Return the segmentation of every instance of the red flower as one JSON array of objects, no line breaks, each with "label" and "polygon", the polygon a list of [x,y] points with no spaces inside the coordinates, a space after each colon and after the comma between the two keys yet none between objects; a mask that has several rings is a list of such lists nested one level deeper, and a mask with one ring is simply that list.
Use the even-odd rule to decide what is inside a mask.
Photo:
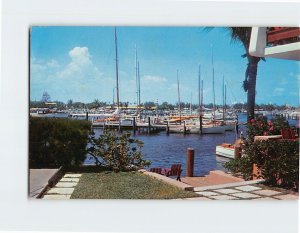
[{"label": "red flower", "polygon": [[255,123],[256,122],[255,119],[251,119],[250,121],[251,123]]},{"label": "red flower", "polygon": [[265,131],[264,134],[264,136],[268,136],[268,132]]},{"label": "red flower", "polygon": [[274,129],[274,127],[272,125],[269,130],[269,131],[273,131]]},{"label": "red flower", "polygon": [[269,126],[273,126],[273,122],[270,121],[269,124]]}]

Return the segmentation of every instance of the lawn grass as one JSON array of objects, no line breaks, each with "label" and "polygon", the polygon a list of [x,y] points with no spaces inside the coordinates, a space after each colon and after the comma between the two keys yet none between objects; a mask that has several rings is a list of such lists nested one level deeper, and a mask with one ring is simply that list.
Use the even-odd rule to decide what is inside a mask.
[{"label": "lawn grass", "polygon": [[108,171],[102,171],[96,173],[92,172],[88,173],[82,173],[80,180],[71,196],[71,199],[170,199],[194,197],[199,196],[195,193],[190,191],[185,191],[166,183],[154,178],[138,172],[122,172],[116,173]]}]

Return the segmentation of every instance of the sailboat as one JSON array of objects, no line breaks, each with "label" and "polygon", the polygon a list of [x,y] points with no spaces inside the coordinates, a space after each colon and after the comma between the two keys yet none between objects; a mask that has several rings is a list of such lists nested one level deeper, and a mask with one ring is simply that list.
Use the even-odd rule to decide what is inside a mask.
[{"label": "sailboat", "polygon": [[212,69],[213,87],[213,108],[211,122],[207,123],[209,124],[204,124],[202,127],[202,134],[220,134],[225,133],[225,127],[221,125],[216,125],[216,121],[215,102],[215,88],[214,81],[215,83],[214,76],[214,70],[213,53],[213,49],[212,51]]},{"label": "sailboat", "polygon": [[101,119],[98,119],[92,122],[92,125],[95,126],[102,126],[104,125],[106,121],[116,121],[120,120],[120,116],[121,112],[119,98],[119,87],[118,68],[118,59],[117,40],[117,33],[116,28],[115,26],[114,32],[115,50],[115,56],[116,74],[116,85],[117,103],[117,109],[111,114],[102,114],[99,118]]}]

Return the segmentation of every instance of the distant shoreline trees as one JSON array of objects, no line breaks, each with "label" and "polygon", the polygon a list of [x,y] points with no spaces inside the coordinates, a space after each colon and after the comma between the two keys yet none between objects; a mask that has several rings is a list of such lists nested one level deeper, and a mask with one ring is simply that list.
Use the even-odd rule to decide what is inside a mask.
[{"label": "distant shoreline trees", "polygon": [[[49,108],[56,108],[57,110],[76,109],[90,109],[88,110],[106,107],[117,107],[113,105],[113,104],[95,99],[93,102],[89,103],[78,102],[78,101],[74,102],[73,100],[69,100],[65,103],[61,101],[52,101],[52,103],[56,103],[56,105],[53,105]],[[255,104],[255,110],[269,111],[280,110],[293,110],[297,108],[297,107],[287,105],[267,104]],[[152,101],[147,101],[139,106],[144,107],[147,109],[151,109],[156,107],[160,110],[173,110],[178,108],[178,104],[173,104],[166,102],[166,101],[160,104],[155,103]],[[233,109],[238,111],[247,110],[247,103],[234,103],[236,104],[227,105],[229,109]],[[45,102],[39,101],[30,101],[30,108],[48,108],[49,106]],[[132,106],[136,106],[135,103],[123,102],[119,105],[125,108]],[[188,110],[190,107],[190,103],[186,102],[181,102],[181,109],[187,108]],[[210,103],[202,105],[205,108],[212,109],[214,104]],[[192,104],[191,106],[193,110],[200,108],[197,104]],[[217,108],[222,108],[222,105],[216,105]]]}]

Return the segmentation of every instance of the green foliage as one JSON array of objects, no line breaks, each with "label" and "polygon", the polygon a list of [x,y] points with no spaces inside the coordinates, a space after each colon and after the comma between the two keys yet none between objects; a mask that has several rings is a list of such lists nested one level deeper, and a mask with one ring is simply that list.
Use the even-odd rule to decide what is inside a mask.
[{"label": "green foliage", "polygon": [[288,123],[282,116],[277,116],[269,122],[264,116],[258,116],[248,122],[247,137],[243,145],[244,155],[240,158],[235,159],[230,161],[225,164],[226,168],[235,174],[242,175],[244,179],[248,180],[252,178],[252,174],[253,164],[256,164],[261,171],[261,178],[265,179],[266,183],[271,185],[297,189],[299,188],[299,182],[298,178],[299,174],[299,141],[287,140],[275,140],[253,141],[255,135],[281,135],[280,130],[283,128],[290,128]]},{"label": "green foliage", "polygon": [[[125,132],[119,135],[114,131],[107,131],[97,139],[93,135],[90,141],[92,145],[89,149],[88,152],[96,159],[96,163],[99,164],[104,165],[117,172],[120,171],[136,170],[145,166],[149,166],[150,162],[142,158],[142,154],[141,149],[143,145],[143,142],[139,140],[131,138],[129,132]],[[99,162],[99,156],[104,162]]]},{"label": "green foliage", "polygon": [[246,180],[251,180],[252,178],[252,166],[253,162],[251,158],[248,156],[244,156],[240,158],[233,159],[225,163],[224,167],[236,175],[241,176]]},{"label": "green foliage", "polygon": [[84,121],[66,119],[36,118],[30,117],[29,122],[29,168],[56,168],[61,166],[68,167],[77,166],[84,161],[86,153],[86,148],[91,127],[90,122]]},{"label": "green foliage", "polygon": [[261,175],[266,181],[268,183],[272,185],[277,185],[289,188],[294,188],[298,189],[299,185],[299,141],[285,140],[266,140],[264,141],[256,141],[253,143],[247,143],[245,146],[245,152],[258,167],[261,171]]},{"label": "green foliage", "polygon": [[268,140],[251,142],[250,140],[246,140],[244,147],[244,151],[245,155],[240,158],[231,160],[225,164],[225,167],[235,174],[241,174],[244,179],[248,180],[252,178],[252,167],[255,163],[261,172],[260,177],[261,178],[265,179],[266,183],[274,186],[278,186],[286,188],[299,189],[299,141],[285,140]]}]

